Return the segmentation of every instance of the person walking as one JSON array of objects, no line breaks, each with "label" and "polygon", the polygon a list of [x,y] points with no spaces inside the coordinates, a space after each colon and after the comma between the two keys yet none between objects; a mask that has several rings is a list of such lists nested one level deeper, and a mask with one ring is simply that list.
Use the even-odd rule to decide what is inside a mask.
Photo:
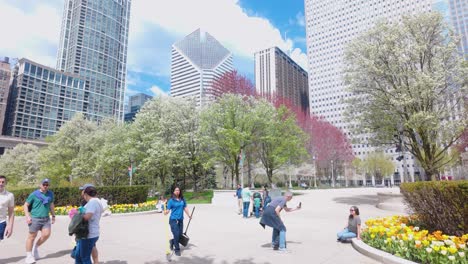
[{"label": "person walking", "polygon": [[242,188],[240,184],[238,184],[237,187],[236,194],[234,194],[234,197],[237,197],[238,205],[238,213],[239,215],[242,214],[243,201],[242,198]]},{"label": "person walking", "polygon": [[97,191],[95,187],[91,184],[86,184],[79,188],[82,198],[86,201],[86,205],[84,206],[85,212],[83,220],[88,222],[88,228],[89,232],[87,238],[78,239],[75,250],[75,264],[91,264],[91,256],[93,251],[95,251],[94,254],[93,259],[97,260],[98,256],[98,252],[96,247],[96,242],[98,241],[100,233],[100,221],[103,210],[103,208],[100,201],[97,197]]},{"label": "person walking", "polygon": [[350,213],[348,219],[348,223],[346,227],[341,231],[337,234],[337,242],[346,242],[348,239],[357,237],[358,240],[360,240],[361,226],[361,220],[359,214],[360,214],[359,210],[357,206],[352,206],[350,209]]},{"label": "person walking", "polygon": [[179,241],[181,235],[183,231],[183,219],[184,219],[183,215],[184,211],[188,218],[192,218],[188,210],[187,205],[180,187],[175,186],[172,192],[172,195],[167,204],[167,207],[164,213],[166,215],[171,212],[169,219],[169,223],[173,237],[169,242],[171,250],[174,250],[176,256],[181,256]]},{"label": "person walking", "polygon": [[12,235],[13,231],[14,221],[14,195],[6,190],[7,180],[6,176],[0,175],[0,241],[2,241],[5,237],[8,238]]},{"label": "person walking", "polygon": [[[34,263],[40,258],[38,247],[42,245],[51,235],[51,224],[55,224],[54,200],[54,196],[53,192],[49,190],[50,180],[46,178],[42,180],[38,190],[36,190],[29,195],[23,207],[26,221],[29,227],[29,233],[26,242],[26,257],[25,261],[27,264]],[[41,231],[41,237],[34,243],[35,240],[39,231]]]},{"label": "person walking", "polygon": [[246,188],[243,188],[242,191],[241,196],[242,194],[243,208],[243,218],[248,218],[249,216],[249,211],[250,203],[252,199],[252,195],[250,190],[247,186]]},{"label": "person walking", "polygon": [[272,246],[274,250],[278,250],[285,253],[288,252],[286,248],[286,228],[280,217],[280,214],[283,209],[287,212],[290,212],[298,210],[301,208],[300,204],[295,208],[291,208],[287,207],[287,203],[291,200],[293,196],[292,192],[288,191],[283,196],[273,199],[266,207],[260,221],[260,225],[265,229],[265,226],[269,226],[273,228],[272,239]]}]

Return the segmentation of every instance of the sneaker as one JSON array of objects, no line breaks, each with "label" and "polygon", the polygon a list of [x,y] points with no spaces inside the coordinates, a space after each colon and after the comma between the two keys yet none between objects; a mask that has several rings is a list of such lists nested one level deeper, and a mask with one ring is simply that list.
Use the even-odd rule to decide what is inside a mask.
[{"label": "sneaker", "polygon": [[27,264],[31,264],[36,263],[36,261],[32,254],[28,254],[26,257],[25,262]]},{"label": "sneaker", "polygon": [[37,246],[36,245],[35,243],[33,246],[33,255],[35,260],[41,259],[40,258],[40,257]]},{"label": "sneaker", "polygon": [[290,251],[286,248],[279,248],[278,251],[278,253],[287,254],[287,253],[291,253],[291,251]]},{"label": "sneaker", "polygon": [[169,242],[170,246],[170,250],[173,251],[174,249],[173,239],[170,239]]},{"label": "sneaker", "polygon": [[175,253],[176,256],[181,256],[181,251],[180,250],[176,250]]}]

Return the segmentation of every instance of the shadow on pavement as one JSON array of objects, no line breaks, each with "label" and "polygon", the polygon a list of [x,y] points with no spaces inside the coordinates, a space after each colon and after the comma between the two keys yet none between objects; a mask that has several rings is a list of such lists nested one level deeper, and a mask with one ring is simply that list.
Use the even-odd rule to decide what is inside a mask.
[{"label": "shadow on pavement", "polygon": [[[286,247],[287,245],[288,244],[302,244],[302,242],[288,241],[286,241]],[[268,243],[261,245],[261,247],[266,248],[271,248],[271,246],[272,248],[271,243]]]},{"label": "shadow on pavement", "polygon": [[25,259],[25,256],[20,256],[18,257],[13,257],[5,259],[0,259],[0,263],[4,264],[13,263],[20,261],[21,259]]},{"label": "shadow on pavement", "polygon": [[61,257],[65,255],[69,255],[71,253],[72,249],[66,249],[68,250],[63,250],[50,254],[48,254],[42,258],[40,259],[44,259],[57,258]]},{"label": "shadow on pavement", "polygon": [[104,262],[100,262],[98,263],[107,264],[128,264],[128,262],[126,261],[115,260],[111,260],[109,261]]},{"label": "shadow on pavement", "polygon": [[378,201],[378,199],[377,195],[355,195],[357,196],[341,197],[337,197],[332,200],[336,202],[344,204],[356,205],[357,206],[365,204],[368,205],[377,205]]},{"label": "shadow on pavement", "polygon": [[[182,256],[180,257],[173,257],[171,262],[170,263],[197,264],[213,264],[215,260],[211,257],[205,256],[207,257],[200,257],[196,256],[186,257]],[[254,262],[252,258],[247,258],[249,259],[240,259],[236,260],[231,264],[269,264],[269,262]],[[165,264],[169,263],[168,261],[164,260],[164,261],[157,260],[155,261],[145,262],[145,264]],[[230,262],[224,261],[215,261],[218,263],[227,264]]]}]

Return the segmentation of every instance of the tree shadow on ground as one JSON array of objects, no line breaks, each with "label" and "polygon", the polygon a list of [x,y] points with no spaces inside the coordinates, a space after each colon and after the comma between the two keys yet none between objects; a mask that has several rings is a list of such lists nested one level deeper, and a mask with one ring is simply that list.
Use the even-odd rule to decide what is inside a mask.
[{"label": "tree shadow on ground", "polygon": [[[48,254],[42,258],[40,260],[56,258],[59,258],[65,255],[70,254],[71,250],[72,249],[68,249],[66,250],[62,250],[54,253]],[[19,261],[26,258],[24,257],[26,256],[19,256],[17,257],[13,257],[5,259],[0,259],[0,263],[3,264],[14,263]]]},{"label": "tree shadow on ground", "polygon": [[[182,257],[172,257],[172,261],[170,263],[185,264],[214,264],[216,260],[212,257],[207,256],[203,257],[194,256],[188,257],[180,256]],[[236,264],[271,264],[268,262],[254,262],[252,258],[247,258],[249,259],[240,259],[233,261],[235,262],[222,261],[218,261],[217,259],[216,263],[227,264],[231,264],[229,263]],[[167,260],[154,260],[156,261],[145,262],[145,264],[165,264],[169,263]]]},{"label": "tree shadow on ground", "polygon": [[18,257],[13,257],[5,259],[0,259],[0,263],[4,264],[13,263],[20,261],[21,259],[25,259],[25,256],[20,256]]},{"label": "tree shadow on ground", "polygon": [[355,195],[357,196],[341,197],[337,197],[333,199],[333,201],[339,203],[359,206],[360,205],[377,205],[378,203],[378,199],[377,195]]},{"label": "tree shadow on ground", "polygon": [[[289,244],[302,244],[302,242],[288,241],[286,241],[286,245]],[[267,243],[262,245],[261,246],[261,247],[266,248],[270,248],[272,247],[271,243]]]},{"label": "tree shadow on ground", "polygon": [[55,258],[59,258],[65,255],[69,255],[71,253],[72,249],[65,249],[67,250],[62,250],[54,253],[48,254],[42,258],[40,259],[48,259]]}]

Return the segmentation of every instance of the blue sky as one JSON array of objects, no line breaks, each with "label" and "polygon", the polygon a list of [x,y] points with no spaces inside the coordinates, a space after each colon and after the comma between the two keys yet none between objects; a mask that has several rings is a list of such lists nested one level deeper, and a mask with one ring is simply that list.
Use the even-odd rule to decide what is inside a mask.
[{"label": "blue sky", "polygon": [[[211,34],[233,53],[235,69],[253,80],[254,63],[253,56],[255,51],[273,46],[277,46],[289,53],[294,60],[306,69],[306,54],[303,0],[181,0],[132,0],[128,55],[127,96],[140,92],[155,95],[167,93],[170,88],[170,57],[172,44],[200,27]],[[8,36],[9,41],[0,40],[0,56],[25,57],[54,68],[58,46],[63,5],[63,0],[32,1],[28,0],[0,0],[0,9],[2,13],[0,25],[10,25],[14,22],[21,21],[10,27],[1,27],[4,35]]]}]

